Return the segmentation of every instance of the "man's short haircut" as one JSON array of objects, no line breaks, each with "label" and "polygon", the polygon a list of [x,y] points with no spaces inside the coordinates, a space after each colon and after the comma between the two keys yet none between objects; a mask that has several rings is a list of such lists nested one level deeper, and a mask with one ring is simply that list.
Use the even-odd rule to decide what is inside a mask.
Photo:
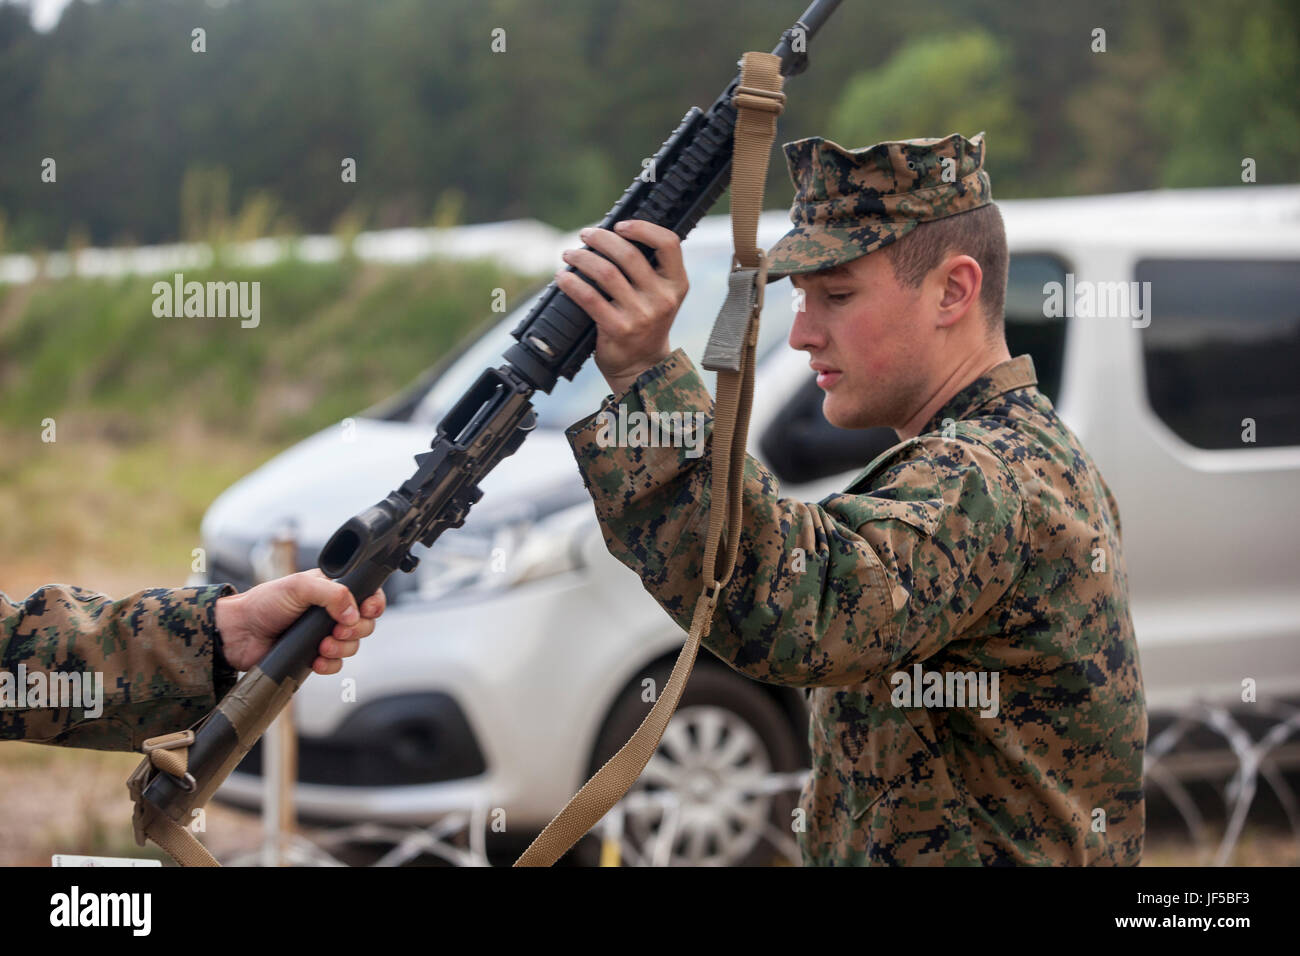
[{"label": "man's short haircut", "polygon": [[910,288],[918,288],[925,277],[949,254],[968,254],[980,265],[983,275],[979,301],[987,321],[990,335],[998,335],[1003,329],[1009,254],[1003,220],[997,205],[991,202],[976,209],[939,219],[920,223],[902,238],[879,250],[888,254],[896,280]]}]

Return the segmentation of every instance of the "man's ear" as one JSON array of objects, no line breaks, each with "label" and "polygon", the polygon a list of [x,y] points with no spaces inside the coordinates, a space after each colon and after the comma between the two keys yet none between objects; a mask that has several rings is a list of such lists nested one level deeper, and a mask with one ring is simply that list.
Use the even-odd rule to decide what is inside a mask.
[{"label": "man's ear", "polygon": [[982,286],[982,269],[973,257],[964,254],[951,256],[939,266],[939,278],[942,284],[938,318],[939,328],[952,326],[966,316],[977,304]]}]

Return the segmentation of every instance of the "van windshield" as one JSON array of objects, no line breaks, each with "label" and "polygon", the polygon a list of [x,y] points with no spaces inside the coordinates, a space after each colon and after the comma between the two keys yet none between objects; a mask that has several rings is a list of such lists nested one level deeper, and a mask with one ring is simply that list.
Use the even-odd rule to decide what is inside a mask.
[{"label": "van windshield", "polygon": [[[689,243],[683,246],[690,290],[674,322],[670,340],[673,348],[682,347],[698,366],[716,315],[726,295],[726,281],[731,259],[731,247],[715,245],[692,249]],[[435,424],[486,368],[501,365],[503,353],[514,341],[509,333],[540,298],[541,290],[490,329],[441,375],[411,416],[414,422]],[[540,427],[563,429],[596,411],[610,390],[593,362],[589,359],[572,382],[561,380],[550,395],[538,392],[533,399]],[[794,314],[788,284],[775,284],[766,296],[757,349],[758,357],[785,341]],[[700,369],[711,392],[716,390],[716,373]]]}]

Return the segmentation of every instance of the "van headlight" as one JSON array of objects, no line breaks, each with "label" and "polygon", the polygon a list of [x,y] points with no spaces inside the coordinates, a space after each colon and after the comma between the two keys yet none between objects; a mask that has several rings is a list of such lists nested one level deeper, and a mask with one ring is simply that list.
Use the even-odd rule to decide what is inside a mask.
[{"label": "van headlight", "polygon": [[419,599],[435,600],[454,595],[483,594],[508,590],[525,583],[576,570],[584,566],[582,547],[596,520],[590,501],[544,513],[539,508],[526,506],[507,513],[494,513],[489,520],[448,531],[420,556],[420,564],[415,572]]}]

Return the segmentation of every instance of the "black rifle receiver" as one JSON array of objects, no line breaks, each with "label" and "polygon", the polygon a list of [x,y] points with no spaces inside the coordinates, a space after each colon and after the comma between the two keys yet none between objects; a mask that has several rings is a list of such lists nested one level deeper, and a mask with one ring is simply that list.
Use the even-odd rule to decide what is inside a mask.
[{"label": "black rifle receiver", "polygon": [[[350,519],[334,533],[319,554],[319,568],[329,577],[347,585],[359,603],[380,588],[394,570],[412,571],[419,561],[410,551],[418,542],[430,547],[445,530],[462,526],[470,507],[482,497],[477,484],[503,459],[515,451],[537,423],[529,398],[537,390],[549,393],[560,376],[571,379],[593,351],[597,331],[593,321],[553,283],[512,334],[518,341],[504,353],[505,365],[485,371],[440,422],[430,450],[416,456],[417,471],[385,499]],[[324,608],[312,607],[284,632],[259,665],[247,673],[197,728],[188,755],[189,778],[182,780],[155,770],[141,790],[145,800],[183,826],[189,823],[189,810],[202,805],[248,751],[282,704],[310,673],[320,642],[335,625]],[[646,219],[685,237],[729,185],[736,113],[731,102],[738,76],[705,112],[693,107],[654,157],[652,181],[636,178],[600,223],[605,229],[624,219]],[[806,45],[842,0],[815,0],[793,27],[785,31],[773,53],[781,58],[781,74],[791,76],[807,68]],[[284,691],[268,701],[267,687]]]}]

